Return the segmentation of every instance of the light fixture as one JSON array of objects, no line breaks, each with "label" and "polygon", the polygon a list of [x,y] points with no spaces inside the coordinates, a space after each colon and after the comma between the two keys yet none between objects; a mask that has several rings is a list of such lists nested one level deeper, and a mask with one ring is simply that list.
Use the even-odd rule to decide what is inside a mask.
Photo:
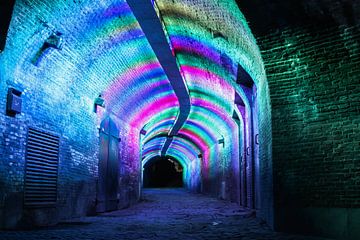
[{"label": "light fixture", "polygon": [[222,32],[218,31],[212,31],[212,35],[214,39],[220,38],[223,39],[227,41],[228,39]]},{"label": "light fixture", "polygon": [[61,50],[63,46],[63,42],[62,33],[58,32],[54,32],[53,34],[48,37],[44,45],[47,47],[55,48],[56,49]]},{"label": "light fixture", "polygon": [[224,138],[223,135],[221,139],[218,139],[218,144],[223,144],[223,148],[225,144]]},{"label": "light fixture", "polygon": [[99,96],[95,99],[94,104],[94,112],[97,113],[97,108],[100,107],[104,108],[105,106],[105,100],[103,99],[101,94],[99,94]]},{"label": "light fixture", "polygon": [[53,48],[59,50],[61,50],[63,46],[63,40],[62,33],[61,33],[57,31],[55,32],[54,32],[47,38],[42,46],[31,61],[35,66],[38,66],[41,60],[44,56],[48,50],[48,49]]},{"label": "light fixture", "polygon": [[16,117],[15,116],[15,115],[21,113],[22,105],[22,101],[21,96],[22,92],[13,88],[9,88],[8,90],[7,99],[6,112],[8,116]]}]

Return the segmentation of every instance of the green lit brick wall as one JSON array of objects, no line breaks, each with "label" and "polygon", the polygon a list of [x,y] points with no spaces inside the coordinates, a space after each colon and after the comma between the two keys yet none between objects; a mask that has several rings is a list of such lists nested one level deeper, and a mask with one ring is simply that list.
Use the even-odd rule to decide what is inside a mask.
[{"label": "green lit brick wall", "polygon": [[[311,217],[314,213],[304,213],[310,209],[339,209],[360,208],[360,202],[360,83],[360,30],[359,26],[320,29],[312,27],[304,28],[288,28],[258,39],[258,43],[262,51],[269,83],[272,107],[273,147],[275,217],[276,226],[281,230],[289,230],[311,232],[337,237],[339,233],[333,234],[330,226],[334,223],[338,227],[350,228],[354,221],[349,214],[345,217],[346,213],[336,214],[328,222],[324,221],[330,228],[326,234],[312,223],[316,217]],[[337,217],[346,219],[340,223],[335,223]],[[345,235],[351,237],[351,230],[347,229]],[[320,222],[323,214],[316,214]],[[303,211],[298,209],[308,209]]]}]

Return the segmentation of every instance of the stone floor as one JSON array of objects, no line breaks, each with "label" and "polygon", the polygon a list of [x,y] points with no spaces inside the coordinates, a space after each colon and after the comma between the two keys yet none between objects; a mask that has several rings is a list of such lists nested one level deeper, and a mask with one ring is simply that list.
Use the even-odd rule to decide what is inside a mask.
[{"label": "stone floor", "polygon": [[0,232],[0,240],[19,240],[66,239],[70,240],[87,239],[119,240],[124,239],[223,239],[240,239],[244,240],[255,239],[298,240],[320,240],[321,238],[306,237],[272,232],[265,224],[258,220],[250,213],[240,208],[235,204],[230,203],[218,200],[201,195],[191,194],[181,189],[149,189],[144,190],[143,199],[139,204],[128,209],[104,214],[94,217],[88,217],[74,221],[62,223],[56,226],[29,231],[18,231]]}]

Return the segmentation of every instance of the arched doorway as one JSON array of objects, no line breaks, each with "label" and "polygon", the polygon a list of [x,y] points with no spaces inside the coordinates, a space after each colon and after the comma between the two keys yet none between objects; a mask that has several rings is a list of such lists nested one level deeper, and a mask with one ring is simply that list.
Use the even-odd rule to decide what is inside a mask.
[{"label": "arched doorway", "polygon": [[117,209],[117,202],[119,166],[119,131],[114,121],[110,117],[106,117],[102,122],[100,126],[99,133],[100,146],[99,153],[99,163],[97,193],[97,212],[103,212],[115,210]]},{"label": "arched doorway", "polygon": [[240,130],[239,137],[241,153],[239,157],[240,175],[240,202],[242,206],[253,209],[260,209],[260,182],[259,149],[259,138],[258,116],[259,112],[257,90],[256,85],[251,77],[239,63],[238,68],[236,82],[243,93],[243,98],[237,93],[235,93],[235,99],[236,113],[234,119]]},{"label": "arched doorway", "polygon": [[168,157],[158,157],[151,159],[144,165],[143,180],[143,188],[179,188],[183,187],[183,168],[179,162],[175,159],[167,156]]}]

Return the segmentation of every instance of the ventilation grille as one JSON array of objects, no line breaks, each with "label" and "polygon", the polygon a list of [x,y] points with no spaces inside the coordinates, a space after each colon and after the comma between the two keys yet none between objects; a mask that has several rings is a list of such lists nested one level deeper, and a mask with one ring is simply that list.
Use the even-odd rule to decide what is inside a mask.
[{"label": "ventilation grille", "polygon": [[51,134],[40,131],[35,129],[29,128],[27,145],[26,162],[25,189],[25,194],[24,205],[28,207],[48,207],[56,205],[57,193],[58,160],[59,152],[59,137]]}]

